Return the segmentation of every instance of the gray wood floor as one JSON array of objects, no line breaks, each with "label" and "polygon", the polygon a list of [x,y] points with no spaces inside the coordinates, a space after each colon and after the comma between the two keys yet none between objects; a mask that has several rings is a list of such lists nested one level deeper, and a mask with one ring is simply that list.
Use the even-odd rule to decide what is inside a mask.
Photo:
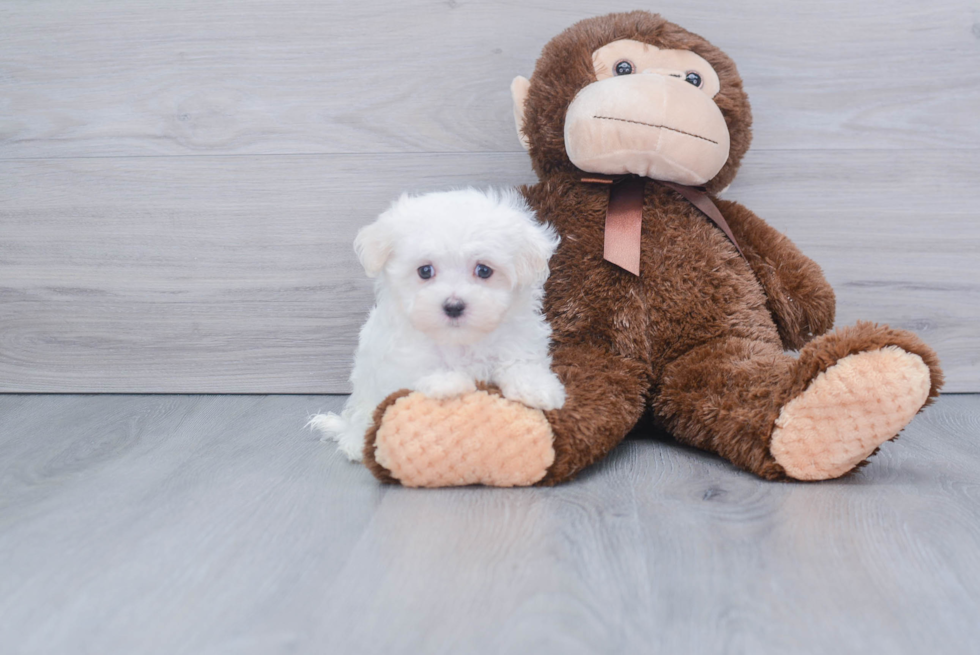
[{"label": "gray wood floor", "polygon": [[[344,393],[357,329],[372,297],[351,250],[352,235],[402,191],[534,181],[514,130],[508,87],[515,74],[529,75],[544,43],[582,17],[646,6],[617,0],[488,1],[156,0],[0,2],[0,391]],[[839,293],[839,325],[863,318],[915,330],[940,352],[950,391],[980,391],[980,120],[980,8],[975,0],[826,0],[816,4],[775,0],[662,0],[649,8],[713,41],[735,58],[754,106],[754,144],[727,198],[741,201],[788,235],[821,264]]]},{"label": "gray wood floor", "polygon": [[762,483],[715,458],[661,440],[630,440],[579,480],[555,489],[486,489],[414,490],[380,486],[362,467],[349,464],[302,427],[308,413],[340,407],[342,396],[120,396],[0,395],[0,653],[630,653],[976,653],[980,637],[980,396],[945,396],[854,477],[815,485]]}]

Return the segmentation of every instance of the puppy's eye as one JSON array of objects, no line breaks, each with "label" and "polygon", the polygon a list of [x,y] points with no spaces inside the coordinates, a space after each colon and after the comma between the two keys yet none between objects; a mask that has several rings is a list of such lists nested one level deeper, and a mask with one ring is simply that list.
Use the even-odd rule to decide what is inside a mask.
[{"label": "puppy's eye", "polygon": [[685,77],[685,81],[695,86],[700,88],[702,84],[702,77],[696,72],[692,71],[687,73]]},{"label": "puppy's eye", "polygon": [[434,269],[432,265],[422,265],[417,270],[418,274],[421,279],[430,279],[434,274]]},{"label": "puppy's eye", "polygon": [[490,278],[493,273],[493,269],[483,264],[478,264],[475,269],[475,273],[477,277],[484,279]]},{"label": "puppy's eye", "polygon": [[633,66],[630,62],[625,60],[621,60],[615,64],[614,69],[616,75],[628,75],[634,72]]}]

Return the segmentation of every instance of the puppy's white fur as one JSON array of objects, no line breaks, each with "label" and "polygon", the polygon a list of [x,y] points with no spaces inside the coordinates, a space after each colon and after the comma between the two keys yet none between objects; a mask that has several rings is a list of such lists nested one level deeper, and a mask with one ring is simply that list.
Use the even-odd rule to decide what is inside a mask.
[{"label": "puppy's white fur", "polygon": [[[360,460],[374,409],[388,394],[405,387],[435,398],[445,398],[475,390],[477,380],[497,384],[505,397],[539,409],[555,409],[564,405],[565,389],[550,368],[550,327],[541,312],[543,286],[549,272],[548,262],[559,242],[553,228],[539,223],[519,193],[465,189],[414,196],[404,195],[375,221],[358,232],[353,246],[367,274],[375,279],[376,303],[360,333],[351,379],[353,390],[341,414],[315,415],[308,424],[324,433],[324,439],[338,440],[339,448],[352,460]],[[478,265],[489,267],[494,272],[486,279],[477,276]],[[423,280],[418,270],[431,265],[433,276]],[[452,317],[452,305],[466,304],[461,315]]]}]

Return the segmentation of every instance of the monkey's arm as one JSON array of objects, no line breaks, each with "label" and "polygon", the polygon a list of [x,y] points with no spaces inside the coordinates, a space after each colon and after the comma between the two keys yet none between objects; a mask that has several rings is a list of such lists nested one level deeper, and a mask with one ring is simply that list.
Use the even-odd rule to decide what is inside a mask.
[{"label": "monkey's arm", "polygon": [[752,269],[767,294],[767,306],[775,321],[784,347],[798,349],[815,337],[833,328],[835,313],[835,296],[820,267],[800,251],[790,239],[770,226],[745,207],[735,202],[716,200],[716,205],[728,222]]}]

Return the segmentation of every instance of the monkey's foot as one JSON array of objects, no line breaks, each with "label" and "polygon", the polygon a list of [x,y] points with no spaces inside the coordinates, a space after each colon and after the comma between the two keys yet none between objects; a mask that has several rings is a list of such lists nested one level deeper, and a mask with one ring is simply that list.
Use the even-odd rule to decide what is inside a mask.
[{"label": "monkey's foot", "polygon": [[870,455],[884,442],[895,437],[925,404],[930,392],[930,370],[921,357],[896,346],[885,347],[846,356],[815,377],[803,392],[784,405],[773,429],[770,451],[789,477],[801,480],[824,480],[838,477],[850,471]]},{"label": "monkey's foot", "polygon": [[494,391],[479,390],[458,397],[439,400],[429,398],[418,392],[401,391],[391,395],[376,409],[374,426],[368,431],[364,454],[365,464],[379,479],[412,487],[440,487],[479,484],[502,487],[531,485],[543,478],[555,457],[551,427],[541,411],[507,400]]}]

